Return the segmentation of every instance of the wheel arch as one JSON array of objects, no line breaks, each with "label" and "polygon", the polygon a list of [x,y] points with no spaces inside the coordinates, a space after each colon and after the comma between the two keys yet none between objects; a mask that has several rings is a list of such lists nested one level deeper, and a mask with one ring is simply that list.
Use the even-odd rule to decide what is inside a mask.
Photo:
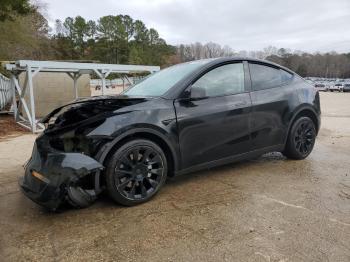
[{"label": "wheel arch", "polygon": [[168,176],[172,176],[178,169],[178,155],[175,149],[168,140],[166,136],[160,132],[152,128],[134,128],[125,132],[111,141],[105,144],[100,150],[98,154],[98,158],[99,162],[105,166],[107,162],[115,150],[119,147],[127,142],[138,138],[145,139],[149,140],[157,144],[164,152],[167,158],[168,166],[169,171]]},{"label": "wheel arch", "polygon": [[288,130],[287,135],[285,139],[285,144],[287,140],[291,129],[294,122],[301,117],[305,116],[310,118],[313,122],[315,126],[316,130],[316,134],[318,134],[320,126],[320,120],[317,113],[316,113],[315,109],[312,108],[312,106],[306,105],[302,106],[296,110],[291,119],[288,126]]}]

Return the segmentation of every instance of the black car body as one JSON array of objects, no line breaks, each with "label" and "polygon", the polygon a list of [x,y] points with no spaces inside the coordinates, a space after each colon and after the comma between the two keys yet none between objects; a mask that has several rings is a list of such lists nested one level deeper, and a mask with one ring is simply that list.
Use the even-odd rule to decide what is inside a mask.
[{"label": "black car body", "polygon": [[350,83],[345,83],[347,84],[344,84],[343,88],[343,92],[350,92]]},{"label": "black car body", "polygon": [[[20,181],[21,188],[28,197],[39,204],[53,210],[66,201],[78,207],[88,206],[105,187],[117,202],[127,205],[132,205],[146,201],[154,194],[164,182],[163,177],[186,173],[260,155],[272,151],[280,151],[295,159],[305,158],[311,151],[320,125],[320,104],[317,90],[300,77],[288,69],[266,61],[243,58],[218,58],[220,59],[202,60],[176,66],[164,73],[160,72],[142,82],[119,96],[94,97],[77,101],[55,110],[41,121],[47,124],[46,129],[36,140],[31,158],[25,166],[25,175]],[[294,134],[300,133],[295,126],[297,122],[299,126],[309,127],[309,133],[299,137],[305,144],[298,143],[300,150],[306,152],[298,154],[293,148]],[[152,83],[156,86],[154,90],[163,88],[162,80],[168,87],[157,94],[152,94]],[[176,78],[172,83],[167,75],[175,71]],[[114,179],[115,173],[123,174],[127,178]],[[141,95],[149,91],[151,95]]]}]

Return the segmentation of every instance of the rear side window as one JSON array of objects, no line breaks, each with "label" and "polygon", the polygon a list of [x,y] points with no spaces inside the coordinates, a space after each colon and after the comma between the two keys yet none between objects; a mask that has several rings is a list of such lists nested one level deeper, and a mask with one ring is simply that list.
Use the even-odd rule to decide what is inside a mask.
[{"label": "rear side window", "polygon": [[287,83],[291,81],[294,75],[284,70],[272,67],[259,64],[254,64],[250,63],[249,65],[252,83],[252,87],[254,91],[255,91],[277,87],[283,84]]},{"label": "rear side window", "polygon": [[291,81],[293,77],[293,74],[290,73],[282,69],[280,69],[281,77],[282,84],[287,83]]}]

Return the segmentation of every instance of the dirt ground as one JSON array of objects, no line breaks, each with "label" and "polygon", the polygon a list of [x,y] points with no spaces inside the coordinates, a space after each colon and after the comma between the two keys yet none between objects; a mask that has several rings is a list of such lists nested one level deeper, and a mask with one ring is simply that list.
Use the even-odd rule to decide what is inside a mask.
[{"label": "dirt ground", "polygon": [[70,209],[58,214],[46,212],[21,194],[18,189],[17,178],[23,174],[22,165],[30,155],[35,136],[28,134],[0,141],[0,261],[7,261],[274,261],[350,261],[350,93],[321,93],[322,112],[322,127],[313,152],[306,160],[300,161],[287,160],[279,154],[269,154],[256,159],[179,177],[167,183],[163,189],[152,201],[136,207],[126,208],[114,204],[105,196],[89,208],[81,210]]},{"label": "dirt ground", "polygon": [[30,131],[26,129],[15,123],[13,115],[4,114],[0,114],[0,141],[6,139],[17,136],[27,133],[31,132]]}]

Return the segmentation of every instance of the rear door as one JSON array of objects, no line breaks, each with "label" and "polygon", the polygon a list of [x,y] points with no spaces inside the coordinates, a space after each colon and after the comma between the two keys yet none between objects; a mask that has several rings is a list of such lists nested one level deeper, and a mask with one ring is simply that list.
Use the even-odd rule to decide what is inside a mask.
[{"label": "rear door", "polygon": [[252,103],[252,115],[251,119],[252,143],[253,149],[259,149],[283,144],[287,135],[288,121],[292,109],[298,101],[297,92],[291,84],[294,76],[290,73],[277,67],[267,64],[250,62],[249,65],[252,87],[251,95]]},{"label": "rear door", "polygon": [[245,82],[246,78],[243,63],[238,61],[237,63],[227,64],[216,67],[212,69],[197,79],[187,91],[192,92],[192,97],[176,100],[174,104],[177,116],[179,139],[182,161],[182,168],[185,168],[242,153],[250,150],[249,119],[251,107],[251,101],[249,93],[246,89]]}]

